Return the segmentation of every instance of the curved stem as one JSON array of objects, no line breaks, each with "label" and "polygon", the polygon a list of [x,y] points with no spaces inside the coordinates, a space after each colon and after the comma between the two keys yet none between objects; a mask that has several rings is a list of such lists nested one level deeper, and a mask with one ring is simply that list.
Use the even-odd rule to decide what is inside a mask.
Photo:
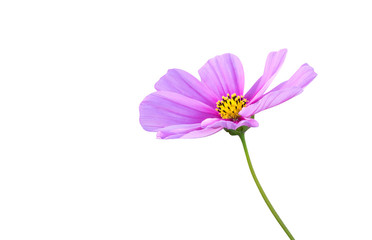
[{"label": "curved stem", "polygon": [[249,167],[250,170],[253,178],[265,202],[276,219],[282,228],[291,240],[294,240],[294,238],[277,213],[267,197],[258,180],[252,165],[248,152],[244,135],[244,133],[240,133],[239,136],[242,142],[245,153]]}]

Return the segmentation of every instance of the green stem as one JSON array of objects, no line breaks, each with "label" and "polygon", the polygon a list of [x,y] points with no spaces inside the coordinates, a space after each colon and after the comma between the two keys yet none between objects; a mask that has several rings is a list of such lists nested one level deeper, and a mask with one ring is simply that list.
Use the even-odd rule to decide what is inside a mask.
[{"label": "green stem", "polygon": [[250,170],[253,178],[264,200],[272,213],[280,225],[291,240],[294,240],[294,238],[279,216],[270,202],[260,184],[257,178],[250,159],[248,152],[244,135],[244,133],[240,133],[239,136],[242,142],[245,153]]}]

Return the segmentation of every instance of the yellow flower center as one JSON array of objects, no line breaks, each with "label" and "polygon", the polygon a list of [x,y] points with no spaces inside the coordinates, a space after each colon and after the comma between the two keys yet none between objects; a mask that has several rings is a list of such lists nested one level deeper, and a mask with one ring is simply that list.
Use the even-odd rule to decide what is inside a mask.
[{"label": "yellow flower center", "polygon": [[216,109],[219,113],[221,115],[222,119],[231,119],[236,120],[240,117],[239,113],[243,107],[245,107],[247,103],[247,100],[242,96],[237,96],[235,93],[230,96],[228,93],[226,97],[224,96],[221,98],[224,100],[216,102],[217,107]]}]

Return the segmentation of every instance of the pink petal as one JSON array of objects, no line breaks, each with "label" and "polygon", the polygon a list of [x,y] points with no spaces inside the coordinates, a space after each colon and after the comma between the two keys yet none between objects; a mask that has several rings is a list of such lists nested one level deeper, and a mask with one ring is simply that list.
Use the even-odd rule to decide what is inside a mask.
[{"label": "pink petal", "polygon": [[287,51],[286,49],[283,49],[277,52],[272,52],[268,55],[263,75],[257,80],[250,90],[246,93],[245,98],[251,102],[252,103],[253,103],[263,96],[264,93],[267,89],[275,77],[281,66],[284,61]]},{"label": "pink petal", "polygon": [[221,130],[223,129],[221,128],[216,128],[212,129],[202,129],[194,131],[191,132],[186,134],[179,138],[188,139],[199,138],[209,136],[216,133]]},{"label": "pink petal", "polygon": [[173,125],[186,124],[201,123],[204,119],[218,116],[218,112],[213,108],[197,100],[173,92],[159,91],[149,95],[144,99],[140,105],[140,122],[143,128],[148,131],[156,131],[162,128]]},{"label": "pink petal", "polygon": [[181,134],[183,135],[192,131],[194,131],[198,129],[201,129],[200,123],[197,123],[193,124],[185,124],[173,125],[162,128],[158,130],[157,137],[163,139],[171,135],[177,135]]},{"label": "pink petal", "polygon": [[256,120],[251,118],[247,118],[247,119],[239,121],[238,125],[237,123],[237,128],[241,127],[242,126],[254,127],[258,127],[259,125],[259,124]]},{"label": "pink petal", "polygon": [[307,64],[303,64],[295,73],[290,79],[280,84],[271,91],[274,91],[281,90],[281,89],[297,87],[298,88],[305,88],[317,75],[312,67]]},{"label": "pink petal", "polygon": [[215,123],[221,121],[219,120],[223,120],[220,118],[208,118],[204,120],[201,123],[201,127],[204,128],[208,127],[209,126],[214,124]]},{"label": "pink petal", "polygon": [[239,59],[234,54],[227,54],[221,55],[211,59],[199,70],[199,74],[203,83],[217,95],[219,99],[223,96],[225,96],[229,93],[230,94],[236,93],[238,95],[243,95],[244,87],[244,73],[242,65]]},{"label": "pink petal", "polygon": [[253,104],[249,105],[241,110],[239,114],[244,117],[249,117],[259,112],[269,108],[273,107],[282,103],[288,100],[301,93],[304,90],[301,88],[292,88],[288,89],[284,89],[276,91],[271,91],[263,96],[260,100]]},{"label": "pink petal", "polygon": [[228,120],[217,118],[213,118],[215,119],[208,119],[204,120],[201,124],[202,127],[209,128],[224,128],[236,130],[238,128],[242,126],[254,127],[258,127],[259,126],[258,122],[254,119],[250,118],[245,119],[238,122],[234,122],[230,120]]},{"label": "pink petal", "polygon": [[171,69],[155,84],[155,88],[160,91],[168,91],[178,93],[187,97],[195,99],[213,107],[215,107],[216,103],[220,98],[218,95],[218,97],[207,87],[203,83],[187,72],[179,69]]},{"label": "pink petal", "polygon": [[160,129],[159,130],[157,134],[157,138],[164,139],[168,139],[187,138],[196,138],[205,137],[213,134],[221,130],[223,128],[205,129],[201,128],[199,124],[190,124],[186,125],[175,125],[167,127]]}]

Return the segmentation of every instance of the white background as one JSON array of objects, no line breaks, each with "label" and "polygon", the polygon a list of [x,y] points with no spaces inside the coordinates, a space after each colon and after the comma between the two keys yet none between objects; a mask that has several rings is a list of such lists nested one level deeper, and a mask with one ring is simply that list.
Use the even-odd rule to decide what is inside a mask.
[{"label": "white background", "polygon": [[250,174],[239,139],[222,131],[207,138],[191,140],[157,140],[154,133],[145,132],[139,124],[138,106],[144,97],[154,91],[153,85],[170,68],[181,68],[197,76],[197,71],[209,58],[228,52],[236,54],[242,61],[245,71],[247,90],[262,73],[267,53],[287,47],[287,58],[273,86],[289,78],[301,64],[308,62],[319,75],[301,95],[279,106],[256,115],[261,127],[247,131],[247,143],[257,175],[274,206],[296,239],[372,239],[371,152],[371,69],[372,61],[371,8],[366,1],[186,1],[182,2],[170,1],[1,1],[0,9],[0,239],[129,239],[199,240],[288,239],[261,198]]}]

